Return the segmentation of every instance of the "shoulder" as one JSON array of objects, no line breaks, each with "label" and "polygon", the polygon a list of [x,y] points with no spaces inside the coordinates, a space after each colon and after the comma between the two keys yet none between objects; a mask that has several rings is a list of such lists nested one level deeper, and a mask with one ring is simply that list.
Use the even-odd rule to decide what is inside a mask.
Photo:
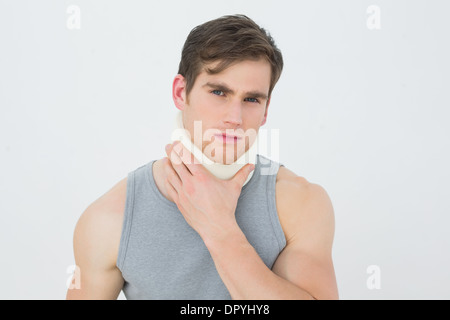
[{"label": "shoulder", "polygon": [[313,240],[330,244],[334,235],[334,212],[331,200],[326,190],[318,184],[310,182],[305,178],[297,175],[290,170],[284,167],[280,167],[276,180],[276,197],[277,209],[281,225],[285,234],[288,244],[295,239],[302,238],[304,242]]},{"label": "shoulder", "polygon": [[126,184],[127,179],[123,179],[90,205],[82,214],[75,228],[73,245],[74,247],[75,263],[79,269],[79,288],[69,288],[67,294],[67,300],[106,299],[117,299],[123,284],[123,277],[116,265],[120,240],[126,193]]},{"label": "shoulder", "polygon": [[74,246],[76,258],[82,259],[87,258],[94,264],[98,258],[104,260],[96,262],[103,264],[115,264],[118,252],[120,241],[126,197],[127,178],[124,178],[113,186],[113,187],[87,207],[79,219],[74,231]]},{"label": "shoulder", "polygon": [[295,174],[286,168],[280,167],[276,185],[276,202],[279,219],[286,238],[286,246],[277,258],[272,270],[277,274],[295,284],[309,293],[316,299],[339,299],[332,258],[332,249],[334,233],[334,212],[329,196],[323,187]]}]

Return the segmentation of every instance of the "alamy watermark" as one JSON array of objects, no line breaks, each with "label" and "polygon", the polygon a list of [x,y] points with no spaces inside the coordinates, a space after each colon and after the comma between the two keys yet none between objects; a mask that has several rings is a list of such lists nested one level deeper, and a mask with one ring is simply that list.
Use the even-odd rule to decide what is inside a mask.
[{"label": "alamy watermark", "polygon": [[81,270],[79,266],[75,265],[71,265],[67,267],[66,272],[67,273],[71,276],[67,279],[66,284],[67,288],[71,290],[74,289],[81,289]]},{"label": "alamy watermark", "polygon": [[366,25],[369,30],[380,30],[381,28],[381,10],[379,6],[377,5],[371,5],[367,8],[366,13],[370,16],[368,16],[366,21]]},{"label": "alamy watermark", "polygon": [[[202,146],[206,145],[202,151],[203,155],[212,160],[216,154],[221,153],[225,143],[221,141],[224,134],[230,137],[235,137],[233,142],[226,144],[230,147],[225,150],[228,157],[237,159],[235,163],[240,164],[245,164],[249,161],[249,157],[256,156],[256,153],[264,154],[273,161],[266,160],[260,156],[261,171],[261,175],[271,175],[277,172],[277,165],[273,162],[279,162],[280,138],[280,129],[270,129],[260,128],[258,132],[251,128],[245,131],[242,129],[228,129],[223,132],[218,129],[208,129],[203,132],[202,127],[202,120],[194,122],[194,131],[193,133],[194,139],[191,139],[191,135],[188,130],[181,128],[175,129],[172,133],[172,141],[180,140],[183,137],[187,138],[196,146]],[[240,153],[244,154],[246,147],[250,150],[254,143],[257,143],[256,148],[251,149],[255,154],[249,154],[245,157],[239,156],[235,153]],[[194,157],[194,164],[202,164],[204,159]],[[188,150],[193,154],[195,150]],[[174,159],[174,161],[181,161],[175,165],[182,161]]]},{"label": "alamy watermark", "polygon": [[67,29],[72,30],[77,30],[81,29],[81,10],[79,6],[75,5],[71,5],[67,7],[66,12],[68,15],[67,19],[66,24]]},{"label": "alamy watermark", "polygon": [[368,266],[366,271],[369,276],[367,279],[366,284],[368,289],[371,290],[377,289],[377,290],[381,289],[381,268],[377,265],[371,265],[369,266]]}]

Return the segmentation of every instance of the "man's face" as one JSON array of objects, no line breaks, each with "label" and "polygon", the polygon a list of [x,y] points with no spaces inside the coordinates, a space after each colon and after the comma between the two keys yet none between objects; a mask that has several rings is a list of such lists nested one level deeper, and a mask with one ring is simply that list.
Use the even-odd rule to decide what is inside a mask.
[{"label": "man's face", "polygon": [[[187,99],[183,89],[184,79],[180,74],[174,81],[174,100],[177,106],[183,113],[184,126],[190,133],[192,142],[211,160],[218,163],[230,164],[236,161],[242,154],[246,152],[253,143],[260,127],[266,122],[271,72],[270,64],[264,60],[253,61],[247,60],[232,65],[218,74],[211,75],[204,71],[199,74]],[[194,130],[194,121],[201,121],[201,131],[199,126]],[[201,132],[201,138],[195,135]]]}]

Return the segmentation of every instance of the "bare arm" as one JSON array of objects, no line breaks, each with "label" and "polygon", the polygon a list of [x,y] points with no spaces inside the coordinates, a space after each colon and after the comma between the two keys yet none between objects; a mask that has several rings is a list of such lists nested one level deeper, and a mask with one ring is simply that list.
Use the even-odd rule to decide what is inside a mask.
[{"label": "bare arm", "polygon": [[283,225],[288,227],[285,231],[289,236],[287,245],[278,258],[271,270],[266,266],[240,230],[234,229],[226,241],[206,243],[216,265],[217,270],[228,289],[233,299],[338,299],[338,293],[331,256],[331,250],[334,233],[334,215],[331,203],[324,189],[317,185],[312,184],[296,183],[292,181],[283,185],[276,191],[286,195],[286,199],[278,205],[280,215],[284,217]]},{"label": "bare arm", "polygon": [[316,299],[339,299],[338,290],[332,258],[332,250],[335,227],[334,209],[327,193],[320,185],[309,183],[303,178],[298,177],[291,180],[283,181],[277,189],[277,193],[289,195],[285,201],[278,203],[277,207],[282,216],[282,224],[287,238],[287,246],[279,256],[272,269],[275,273],[308,292]]},{"label": "bare arm", "polygon": [[121,233],[123,215],[122,204],[117,202],[123,199],[118,192],[123,191],[118,184],[108,193],[88,207],[80,218],[75,229],[74,236],[74,252],[76,264],[79,268],[81,280],[79,289],[74,288],[67,291],[67,300],[104,300],[117,299],[123,285],[123,279],[120,270],[116,267],[116,263]]},{"label": "bare arm", "polygon": [[238,198],[244,182],[252,168],[249,164],[240,169],[231,180],[220,180],[210,174],[199,164],[195,164],[192,155],[180,144],[166,146],[166,151],[169,157],[164,160],[164,167],[167,174],[166,188],[189,225],[201,236],[213,259],[218,272],[231,295],[235,299],[337,299],[337,289],[331,257],[331,252],[334,233],[334,214],[331,202],[325,190],[318,185],[312,184],[297,176],[280,180],[276,185],[277,201],[277,208],[288,243],[270,271],[247,240],[235,219],[235,211]]}]

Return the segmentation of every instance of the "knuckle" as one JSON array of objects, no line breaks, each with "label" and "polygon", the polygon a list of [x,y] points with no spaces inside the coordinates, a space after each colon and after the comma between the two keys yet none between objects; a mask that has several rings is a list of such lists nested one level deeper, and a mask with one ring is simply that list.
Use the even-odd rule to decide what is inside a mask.
[{"label": "knuckle", "polygon": [[231,187],[233,188],[231,189],[235,192],[240,192],[241,190],[241,185],[240,187],[239,183],[235,182],[233,182]]},{"label": "knuckle", "polygon": [[203,182],[205,182],[207,178],[207,177],[204,173],[200,172],[199,171],[196,175],[196,176],[198,180],[198,181]]},{"label": "knuckle", "polygon": [[171,164],[169,158],[164,158],[163,163],[163,167],[165,171],[166,173],[167,171],[167,173],[171,171]]},{"label": "knuckle", "polygon": [[184,186],[186,194],[190,196],[193,196],[195,192],[195,189],[193,185],[189,183],[186,183]]},{"label": "knuckle", "polygon": [[175,179],[177,178],[176,175],[173,171],[174,170],[169,170],[166,174],[166,179],[167,183],[171,183],[173,186],[174,184],[177,180]]},{"label": "knuckle", "polygon": [[177,152],[177,153],[181,153],[183,149],[183,147],[181,143],[177,144],[173,147],[173,150]]}]

